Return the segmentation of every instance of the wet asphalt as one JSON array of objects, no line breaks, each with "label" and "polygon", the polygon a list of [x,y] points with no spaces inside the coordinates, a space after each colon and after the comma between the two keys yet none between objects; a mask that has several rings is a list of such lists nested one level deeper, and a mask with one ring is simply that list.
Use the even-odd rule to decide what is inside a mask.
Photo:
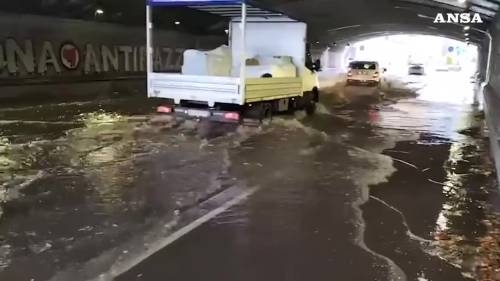
[{"label": "wet asphalt", "polygon": [[[324,97],[316,115],[309,117],[300,112],[292,116],[275,116],[270,124],[259,127],[241,127],[150,116],[156,102],[137,97],[1,107],[0,115],[0,280],[354,280],[499,280],[500,238],[499,215],[494,212],[497,189],[488,155],[487,139],[482,134],[480,113],[470,103],[475,86],[466,79],[457,79],[456,73],[441,73],[442,77],[424,77],[402,89],[336,86]],[[445,83],[453,79],[464,83]]]}]

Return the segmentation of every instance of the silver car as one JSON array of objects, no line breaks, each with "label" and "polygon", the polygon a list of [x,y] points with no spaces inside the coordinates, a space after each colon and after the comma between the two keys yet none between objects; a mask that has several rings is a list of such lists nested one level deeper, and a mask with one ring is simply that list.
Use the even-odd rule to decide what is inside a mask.
[{"label": "silver car", "polygon": [[424,67],[421,65],[411,65],[408,70],[408,74],[411,75],[425,75]]},{"label": "silver car", "polygon": [[386,70],[380,70],[378,62],[372,61],[354,61],[349,64],[349,70],[347,74],[347,85],[359,84],[374,85],[380,85],[381,73]]}]

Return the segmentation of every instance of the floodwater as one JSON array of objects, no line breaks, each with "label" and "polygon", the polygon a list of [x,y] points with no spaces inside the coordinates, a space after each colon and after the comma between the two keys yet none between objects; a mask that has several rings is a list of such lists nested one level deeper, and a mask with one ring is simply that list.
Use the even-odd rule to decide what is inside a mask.
[{"label": "floodwater", "polygon": [[[149,116],[155,103],[139,98],[127,98],[56,104],[14,106],[0,109],[0,280],[91,280],[100,275],[101,280],[299,280],[498,280],[499,220],[492,207],[496,192],[493,173],[487,159],[487,141],[481,135],[479,115],[470,104],[474,85],[466,79],[457,80],[454,73],[441,73],[408,83],[419,93],[418,98],[393,88],[380,90],[362,87],[338,87],[333,90],[347,102],[340,106],[337,98],[325,96],[316,116],[307,117],[299,111],[295,116],[276,116],[270,124],[260,127],[240,127]],[[183,229],[243,194],[248,198],[225,208],[189,232]],[[152,250],[168,244],[150,257]],[[464,83],[451,86],[450,79]]]}]

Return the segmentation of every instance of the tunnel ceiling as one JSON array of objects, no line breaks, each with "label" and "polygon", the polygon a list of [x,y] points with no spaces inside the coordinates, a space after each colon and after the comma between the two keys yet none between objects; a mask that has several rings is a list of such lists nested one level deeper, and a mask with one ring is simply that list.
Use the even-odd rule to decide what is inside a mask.
[{"label": "tunnel ceiling", "polygon": [[[28,14],[42,15],[76,19],[116,23],[134,26],[144,26],[145,22],[145,0],[14,0],[0,0],[0,11]],[[154,23],[161,28],[168,29],[172,29],[200,34],[212,34],[225,35],[226,21],[216,16],[186,8],[178,7],[174,7],[167,9],[156,9],[154,12]],[[102,14],[95,13],[98,9],[103,10]],[[175,21],[180,21],[182,24],[176,26]]]},{"label": "tunnel ceiling", "polygon": [[[437,24],[433,22],[437,13],[449,13],[464,12],[479,13],[484,22],[483,24],[471,24],[473,29],[486,30],[494,19],[500,7],[500,0],[468,0],[464,2],[457,0],[332,0],[260,0],[267,5],[271,5],[277,9],[298,19],[307,21],[311,28],[312,40],[327,45],[334,43],[355,40],[369,36],[377,36],[387,34],[416,33],[443,36],[461,40],[464,40],[463,26],[455,24]],[[483,33],[471,30],[470,37],[472,42],[480,42],[484,37]]]},{"label": "tunnel ceiling", "polygon": [[[484,24],[473,24],[472,26],[480,30],[486,30],[495,17],[500,7],[500,0],[468,0],[464,1],[456,0],[253,0],[258,4],[284,13],[309,24],[311,41],[324,45],[386,34],[417,33],[443,36],[463,40],[463,27],[455,24],[434,24],[433,19],[437,13],[458,12],[466,12],[479,13],[483,20]],[[133,25],[144,25],[144,0],[15,0],[0,0],[0,8],[5,11],[27,13],[112,22]],[[155,9],[155,23],[164,28],[178,29],[200,34],[222,34],[226,26],[226,21],[215,16],[184,8]],[[481,32],[470,30],[471,41],[478,42],[482,40],[484,36]],[[105,13],[96,16],[95,9],[102,9]],[[174,21],[181,21],[182,25],[174,25]]]}]

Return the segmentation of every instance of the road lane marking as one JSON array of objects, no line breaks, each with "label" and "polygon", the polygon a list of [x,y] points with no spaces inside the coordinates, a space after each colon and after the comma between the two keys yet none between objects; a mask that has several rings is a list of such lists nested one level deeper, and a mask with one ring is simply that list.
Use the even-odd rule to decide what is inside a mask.
[{"label": "road lane marking", "polygon": [[148,248],[142,253],[133,259],[116,264],[111,267],[109,271],[101,274],[97,278],[89,279],[92,281],[110,281],[131,269],[157,252],[163,249],[210,220],[246,199],[253,194],[260,188],[254,187],[240,194],[234,198],[204,215],[185,226],[174,232],[161,241],[158,242]]}]

